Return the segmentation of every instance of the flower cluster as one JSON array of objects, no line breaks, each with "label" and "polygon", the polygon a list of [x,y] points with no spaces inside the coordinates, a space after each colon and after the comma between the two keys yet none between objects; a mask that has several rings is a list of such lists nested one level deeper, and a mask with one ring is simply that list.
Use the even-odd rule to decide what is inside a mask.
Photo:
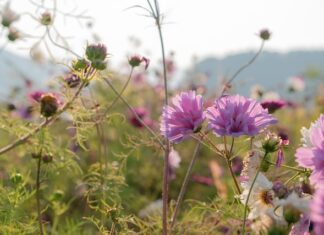
[{"label": "flower cluster", "polygon": [[237,95],[233,96],[225,96],[215,100],[214,104],[204,112],[203,109],[203,100],[200,95],[196,95],[195,91],[191,91],[187,92],[183,92],[172,100],[173,106],[169,105],[164,107],[163,110],[161,125],[161,133],[172,142],[178,143],[189,136],[190,134],[198,132],[205,118],[208,120],[209,128],[211,130],[218,136],[231,136],[236,137],[244,135],[250,136],[254,136],[260,133],[266,127],[277,122],[277,120],[269,114],[267,110],[262,107],[257,101]]}]

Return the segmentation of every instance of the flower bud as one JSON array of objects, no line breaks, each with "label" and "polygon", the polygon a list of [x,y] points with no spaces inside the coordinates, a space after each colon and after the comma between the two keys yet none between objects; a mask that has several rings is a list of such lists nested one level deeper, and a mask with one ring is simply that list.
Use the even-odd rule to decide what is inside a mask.
[{"label": "flower bud", "polygon": [[42,158],[43,162],[45,163],[49,163],[53,161],[53,156],[50,154],[46,154],[48,155],[44,155]]},{"label": "flower bud", "polygon": [[47,118],[52,116],[57,112],[59,105],[58,99],[53,95],[49,93],[47,94],[42,95],[41,100],[40,98],[41,111],[40,111],[43,116]]},{"label": "flower bud", "polygon": [[142,62],[142,58],[139,58],[141,57],[134,55],[136,56],[132,56],[129,60],[129,62],[130,66],[134,67],[138,67],[141,63]]},{"label": "flower bud", "polygon": [[8,40],[13,42],[20,38],[21,36],[20,32],[16,29],[11,27],[10,29],[9,27],[9,32],[7,36]]},{"label": "flower bud", "polygon": [[41,15],[40,22],[41,24],[47,26],[52,24],[52,17],[50,13],[49,12],[45,12]]},{"label": "flower bud", "polygon": [[17,184],[21,183],[23,179],[22,175],[19,173],[15,173],[11,175],[10,179],[12,183]]},{"label": "flower bud", "polygon": [[286,229],[284,227],[280,227],[277,225],[270,227],[268,233],[266,234],[271,235],[286,235],[287,233]]},{"label": "flower bud", "polygon": [[107,66],[105,61],[95,60],[97,61],[94,61],[91,63],[92,67],[98,70],[102,70],[106,69]]},{"label": "flower bud", "polygon": [[39,159],[41,156],[41,154],[37,153],[32,153],[31,156],[33,159]]},{"label": "flower bud", "polygon": [[15,14],[15,12],[13,12],[10,8],[8,3],[4,8],[2,12],[1,13],[2,20],[1,23],[3,27],[9,27],[13,22],[18,20],[19,19],[19,15]]},{"label": "flower bud", "polygon": [[274,182],[273,185],[272,190],[274,191],[276,196],[280,199],[286,198],[287,197],[289,192],[287,188],[282,182],[278,181]]},{"label": "flower bud", "polygon": [[61,190],[56,190],[52,195],[51,199],[53,200],[51,201],[58,201],[62,200],[63,196],[64,196],[64,192]]},{"label": "flower bud", "polygon": [[270,39],[271,33],[268,31],[270,30],[264,29],[260,31],[259,36],[261,39],[265,41]]},{"label": "flower bud", "polygon": [[301,212],[296,208],[289,204],[287,205],[285,205],[283,209],[283,215],[285,219],[288,224],[292,224],[298,222],[300,218],[301,214]]},{"label": "flower bud", "polygon": [[74,70],[79,71],[83,69],[84,69],[89,66],[89,62],[85,59],[83,58],[81,59],[75,60],[72,62],[72,66]]},{"label": "flower bud", "polygon": [[265,151],[265,152],[270,153],[276,152],[278,149],[280,142],[280,138],[279,140],[278,136],[271,134],[270,134],[265,138],[267,139],[263,142],[262,146]]},{"label": "flower bud", "polygon": [[77,87],[79,86],[81,82],[81,78],[77,75],[73,73],[69,72],[71,73],[69,73],[64,77],[64,81],[65,81],[68,87],[73,88]]},{"label": "flower bud", "polygon": [[97,62],[95,63],[102,62],[106,59],[107,55],[107,49],[105,45],[100,43],[96,45],[95,44],[89,45],[87,46],[86,51],[86,55],[89,61],[90,60],[92,63]]}]

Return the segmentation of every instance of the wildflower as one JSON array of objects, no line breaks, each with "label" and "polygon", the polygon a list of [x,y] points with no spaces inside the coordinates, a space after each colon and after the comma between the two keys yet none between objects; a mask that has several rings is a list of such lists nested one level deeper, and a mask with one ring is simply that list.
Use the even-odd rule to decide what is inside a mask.
[{"label": "wildflower", "polygon": [[160,128],[162,135],[169,139],[171,142],[178,143],[187,138],[193,133],[199,131],[204,120],[203,105],[203,99],[201,95],[196,95],[196,91],[191,91],[187,92],[182,92],[178,95],[175,96],[172,100],[173,105],[163,106],[162,118]]},{"label": "wildflower", "polygon": [[291,92],[300,92],[304,90],[305,88],[305,82],[303,77],[301,77],[295,76],[297,77],[293,77],[289,78],[288,83],[288,90]]},{"label": "wildflower", "polygon": [[310,210],[311,210],[310,215],[311,219],[314,223],[314,226],[315,234],[318,235],[324,234],[324,190],[323,186],[316,190],[314,197],[311,203]]},{"label": "wildflower", "polygon": [[52,17],[50,13],[49,12],[46,12],[42,13],[40,20],[40,23],[43,25],[47,26],[52,24]]},{"label": "wildflower", "polygon": [[288,190],[286,186],[281,182],[279,181],[275,181],[273,184],[272,190],[273,190],[276,196],[280,199],[286,198],[288,195]]},{"label": "wildflower", "polygon": [[148,58],[144,57],[142,57],[135,55],[136,56],[132,56],[129,60],[128,63],[129,61],[130,66],[134,68],[134,67],[138,67],[143,61],[145,65],[145,71],[148,68],[150,61]]},{"label": "wildflower", "polygon": [[[267,177],[260,172],[257,177],[251,192],[248,203],[248,207],[251,209],[247,219],[255,219],[265,214],[266,214],[272,217],[275,217],[274,213],[274,209],[278,201],[273,190],[272,191],[273,184],[266,178]],[[252,178],[247,181],[240,184],[244,190],[240,196],[241,203],[245,205],[250,189],[252,185]]]},{"label": "wildflower", "polygon": [[251,98],[256,99],[262,98],[262,97],[264,93],[264,88],[259,85],[255,85],[251,87],[251,95],[250,93]]},{"label": "wildflower", "polygon": [[237,137],[243,135],[254,136],[260,133],[263,129],[272,124],[274,124],[278,121],[268,113],[257,101],[243,97],[243,96],[236,95],[234,96],[224,96],[216,100],[213,106],[208,108],[206,112],[206,117],[209,122],[209,126],[217,136],[230,136]]},{"label": "wildflower", "polygon": [[286,104],[286,102],[282,100],[268,100],[261,102],[261,106],[265,109],[267,109],[270,114],[274,113],[277,110],[283,108]]},{"label": "wildflower", "polygon": [[8,2],[1,13],[2,13],[1,16],[2,16],[2,20],[1,24],[5,27],[9,27],[13,22],[18,20],[19,19],[19,15],[15,14],[15,12],[14,12],[10,9],[9,2]]},{"label": "wildflower", "polygon": [[180,165],[181,160],[180,156],[178,152],[172,148],[169,154],[169,180],[175,179],[175,171]]},{"label": "wildflower", "polygon": [[324,115],[322,114],[313,126],[312,124],[308,131],[310,136],[304,136],[305,141],[305,147],[301,147],[297,149],[295,156],[296,156],[296,160],[301,167],[312,169],[312,173],[310,177],[310,182],[314,184],[319,184],[324,181],[324,157],[323,159],[324,153]]},{"label": "wildflower", "polygon": [[66,83],[68,87],[73,88],[77,87],[79,86],[81,82],[81,79],[77,74],[70,72],[64,77],[64,80]]},{"label": "wildflower", "polygon": [[[146,108],[142,107],[136,107],[138,108],[134,108],[134,110],[137,115],[142,121],[145,125],[150,126],[154,125],[153,124],[153,121],[151,120],[149,116],[149,112]],[[134,127],[141,128],[144,126],[137,118],[133,112],[130,112],[128,117],[129,121]]]},{"label": "wildflower", "polygon": [[108,54],[107,55],[107,50],[106,45],[98,43],[100,44],[96,44],[88,45],[86,49],[86,55],[89,61],[91,61],[91,64],[93,68],[100,70],[104,70],[106,67],[106,61],[105,61]]},{"label": "wildflower", "polygon": [[268,29],[262,29],[261,31],[260,29],[259,36],[260,38],[265,41],[270,39],[271,34]]},{"label": "wildflower", "polygon": [[55,95],[51,94],[52,93],[49,93],[42,95],[40,99],[41,111],[40,111],[43,116],[47,118],[53,116],[57,111],[59,106],[59,102]]},{"label": "wildflower", "polygon": [[29,94],[28,96],[30,100],[36,102],[40,102],[41,96],[45,94],[45,92],[41,91],[36,91],[29,93]]},{"label": "wildflower", "polygon": [[21,38],[21,34],[20,33],[16,28],[11,27],[10,26],[9,31],[7,36],[8,40],[13,42],[20,38]]}]

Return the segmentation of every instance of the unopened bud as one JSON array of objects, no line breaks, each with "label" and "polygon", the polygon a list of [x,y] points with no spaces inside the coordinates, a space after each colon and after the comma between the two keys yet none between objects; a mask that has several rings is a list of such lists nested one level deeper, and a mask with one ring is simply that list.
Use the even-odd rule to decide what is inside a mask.
[{"label": "unopened bud", "polygon": [[95,63],[102,62],[106,59],[107,55],[107,50],[106,45],[98,43],[100,44],[96,44],[88,45],[86,49],[86,55],[89,61],[90,60],[92,63],[97,62]]},{"label": "unopened bud", "polygon": [[40,100],[41,110],[40,109],[41,114],[45,117],[50,117],[54,115],[57,112],[59,105],[58,99],[53,95],[49,93],[42,95],[42,96]]},{"label": "unopened bud", "polygon": [[40,22],[41,24],[47,26],[52,24],[52,17],[50,13],[49,12],[45,12],[41,15]]},{"label": "unopened bud", "polygon": [[81,78],[77,75],[73,73],[68,73],[64,78],[64,80],[66,83],[68,87],[73,88],[77,87],[79,86],[81,82]]},{"label": "unopened bud", "polygon": [[45,155],[42,157],[43,162],[45,163],[49,163],[53,161],[53,156],[49,154]]},{"label": "unopened bud", "polygon": [[21,36],[20,32],[16,29],[11,27],[10,29],[9,27],[9,31],[8,36],[7,35],[8,40],[13,42],[20,38]]},{"label": "unopened bud", "polygon": [[283,214],[285,219],[288,224],[292,224],[298,222],[300,218],[301,214],[300,210],[299,210],[291,205],[289,204],[287,205],[285,205],[283,209]]},{"label": "unopened bud", "polygon": [[259,36],[262,40],[266,40],[265,41],[270,39],[271,33],[268,31],[270,30],[264,29],[260,31]]},{"label": "unopened bud", "polygon": [[82,58],[83,59],[79,59],[72,62],[72,66],[74,70],[80,71],[80,70],[84,69],[89,66],[89,62],[86,59]]}]

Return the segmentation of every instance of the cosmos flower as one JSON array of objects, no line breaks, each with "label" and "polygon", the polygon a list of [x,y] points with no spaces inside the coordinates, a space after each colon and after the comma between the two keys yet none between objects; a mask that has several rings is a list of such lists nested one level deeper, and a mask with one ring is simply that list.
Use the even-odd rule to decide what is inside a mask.
[{"label": "cosmos flower", "polygon": [[308,130],[302,129],[303,138],[304,142],[303,143],[303,147],[298,148],[295,155],[296,156],[296,160],[301,167],[308,168],[312,170],[312,175],[311,173],[310,179],[311,183],[316,185],[324,182],[324,157],[323,159],[324,153],[324,115],[322,114],[316,122]]},{"label": "cosmos flower", "polygon": [[296,76],[298,77],[293,77],[289,78],[288,83],[288,90],[291,92],[300,92],[304,90],[305,88],[305,81],[303,77],[300,77]]},{"label": "cosmos flower", "polygon": [[254,136],[260,133],[263,129],[272,124],[276,124],[277,120],[269,114],[267,110],[263,108],[257,101],[237,95],[233,96],[224,96],[216,100],[213,106],[208,108],[206,112],[206,117],[209,122],[209,128],[218,136],[229,136],[238,137],[243,135]]},{"label": "cosmos flower", "polygon": [[311,211],[310,216],[315,225],[315,233],[316,235],[320,235],[324,234],[324,187],[322,186],[316,190],[314,197],[311,204]]},{"label": "cosmos flower", "polygon": [[[153,122],[149,116],[149,111],[144,107],[136,107],[138,108],[134,108],[134,110],[138,117],[148,126],[152,126],[153,124]],[[143,127],[143,124],[138,120],[133,112],[130,112],[128,116],[129,121],[134,127],[141,128]]]},{"label": "cosmos flower", "polygon": [[160,128],[162,135],[174,143],[178,143],[187,138],[193,133],[198,132],[204,120],[203,105],[203,99],[201,95],[196,95],[196,91],[190,91],[188,92],[182,92],[174,97],[172,100],[172,105],[164,106],[161,121]]},{"label": "cosmos flower", "polygon": [[285,105],[286,107],[286,102],[282,100],[278,99],[280,100],[268,100],[261,102],[261,106],[265,109],[267,109],[269,113],[273,113],[278,110],[284,107]]}]

